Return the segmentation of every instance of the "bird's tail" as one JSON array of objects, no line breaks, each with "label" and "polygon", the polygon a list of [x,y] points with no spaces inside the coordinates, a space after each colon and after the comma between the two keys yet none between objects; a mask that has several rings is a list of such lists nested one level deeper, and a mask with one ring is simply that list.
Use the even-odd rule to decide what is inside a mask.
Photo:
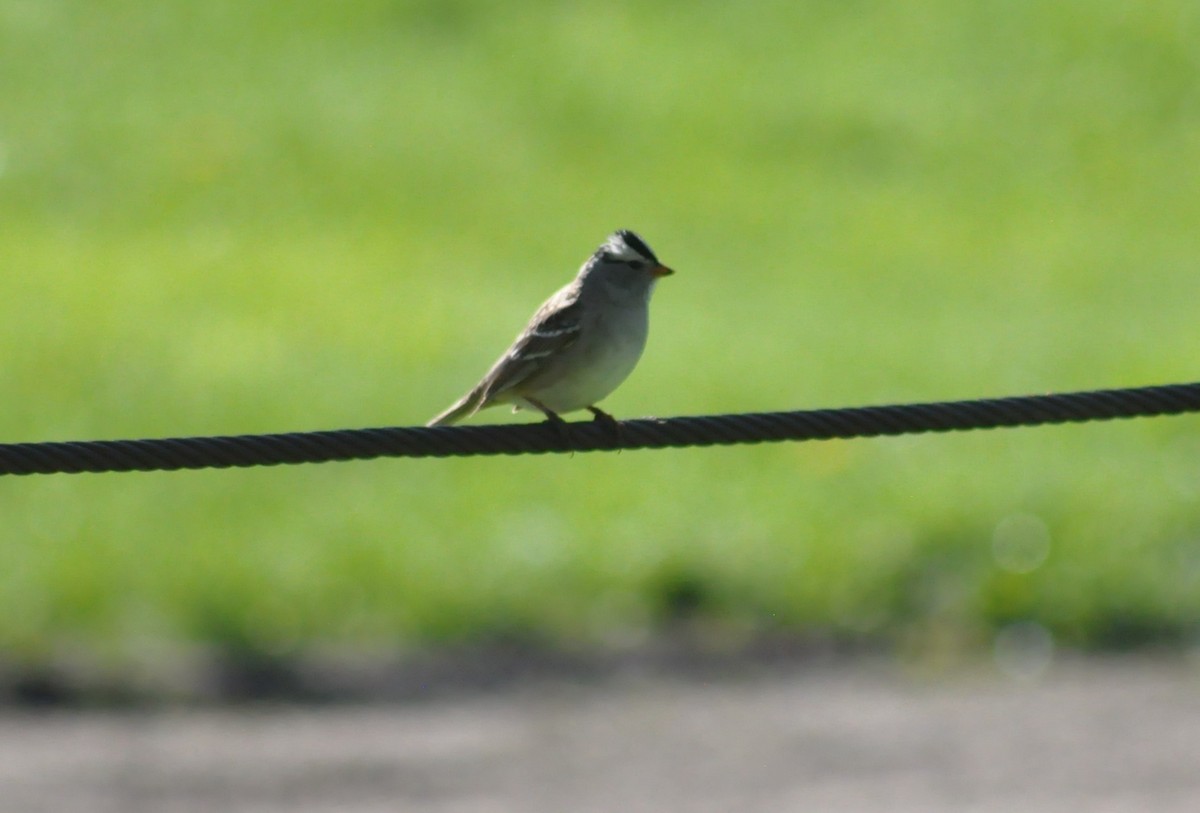
[{"label": "bird's tail", "polygon": [[469,392],[443,412],[429,421],[426,425],[430,427],[444,425],[451,425],[471,416],[481,408],[484,395],[482,388],[476,388]]}]

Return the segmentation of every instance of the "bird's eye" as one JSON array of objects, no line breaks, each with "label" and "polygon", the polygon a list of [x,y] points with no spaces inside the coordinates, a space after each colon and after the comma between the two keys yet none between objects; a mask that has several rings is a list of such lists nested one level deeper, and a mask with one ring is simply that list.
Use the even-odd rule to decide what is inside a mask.
[{"label": "bird's eye", "polygon": [[634,269],[641,269],[647,267],[647,261],[643,258],[635,256],[633,257],[619,255],[611,251],[603,251],[600,256],[601,261],[613,264],[622,264],[630,267]]}]

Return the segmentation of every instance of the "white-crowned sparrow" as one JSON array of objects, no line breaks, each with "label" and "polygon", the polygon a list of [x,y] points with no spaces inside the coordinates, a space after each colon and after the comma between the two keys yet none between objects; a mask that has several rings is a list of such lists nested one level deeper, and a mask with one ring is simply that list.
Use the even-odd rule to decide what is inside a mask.
[{"label": "white-crowned sparrow", "polygon": [[620,230],[611,235],[584,263],[574,280],[545,301],[510,347],[471,391],[429,422],[429,426],[452,424],[492,405],[512,403],[515,411],[523,407],[539,409],[549,420],[557,421],[562,413],[586,408],[599,419],[612,421],[611,417],[594,406],[625,380],[639,360],[647,339],[649,300],[658,279],[674,272],[661,264],[649,246],[632,231]]}]

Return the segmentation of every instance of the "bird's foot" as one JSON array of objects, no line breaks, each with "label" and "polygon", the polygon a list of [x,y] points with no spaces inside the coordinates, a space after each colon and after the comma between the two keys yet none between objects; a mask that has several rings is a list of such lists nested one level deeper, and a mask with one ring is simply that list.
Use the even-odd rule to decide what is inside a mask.
[{"label": "bird's foot", "polygon": [[556,413],[535,400],[526,398],[526,400],[540,410],[546,418],[546,423],[553,429],[559,440],[564,451],[569,451],[573,454],[576,449],[570,429],[566,421]]},{"label": "bird's foot", "polygon": [[605,412],[594,406],[587,406],[587,410],[591,412],[595,418],[593,422],[603,425],[610,435],[613,448],[619,449],[622,444],[623,438],[623,432],[621,423],[610,414]]},{"label": "bird's foot", "polygon": [[555,413],[549,412],[545,414],[547,419],[546,423],[550,425],[558,437],[564,451],[570,451],[573,455],[576,450],[573,436],[569,425],[565,420]]}]

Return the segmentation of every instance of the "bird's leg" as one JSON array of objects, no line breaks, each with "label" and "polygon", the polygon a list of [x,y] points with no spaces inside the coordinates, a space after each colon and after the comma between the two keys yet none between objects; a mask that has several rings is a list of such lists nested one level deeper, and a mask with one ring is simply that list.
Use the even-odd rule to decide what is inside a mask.
[{"label": "bird's leg", "polygon": [[547,423],[551,425],[562,443],[564,449],[574,452],[574,443],[568,426],[561,416],[538,401],[526,396],[524,400],[531,404],[543,413],[547,419]]},{"label": "bird's leg", "polygon": [[623,434],[620,422],[610,414],[594,406],[589,406],[585,408],[594,415],[594,422],[602,424],[611,434],[614,446],[619,447],[623,439]]}]

